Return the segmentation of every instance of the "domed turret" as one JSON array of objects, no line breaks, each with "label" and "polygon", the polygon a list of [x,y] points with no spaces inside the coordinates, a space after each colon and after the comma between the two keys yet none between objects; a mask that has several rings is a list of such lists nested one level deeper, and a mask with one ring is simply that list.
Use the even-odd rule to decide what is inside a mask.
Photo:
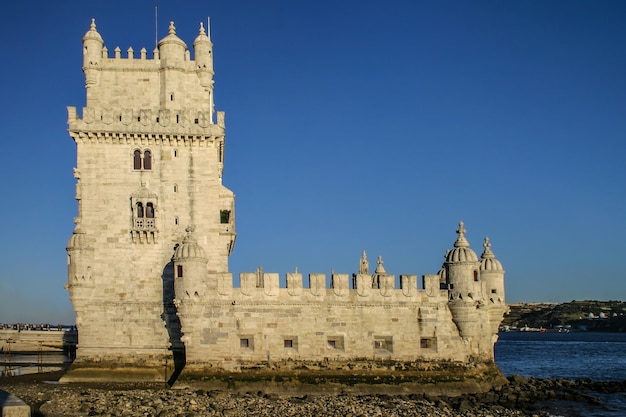
[{"label": "domed turret", "polygon": [[481,274],[485,287],[486,293],[491,303],[504,303],[504,270],[501,263],[495,256],[491,249],[491,244],[489,238],[486,236],[483,244],[484,250],[481,256],[480,268]]},{"label": "domed turret", "polygon": [[[461,336],[469,340],[480,335],[481,329],[480,317],[481,313],[479,309],[482,297],[481,284],[479,277],[479,263],[476,253],[469,247],[469,243],[465,237],[466,230],[462,221],[457,230],[458,237],[454,244],[454,249],[447,253],[444,267],[447,273],[447,280],[449,295],[448,307]],[[472,342],[473,349],[478,349],[476,342]]]},{"label": "domed turret", "polygon": [[194,57],[196,64],[199,77],[200,77],[201,83],[204,87],[211,87],[213,72],[212,49],[212,44],[209,37],[206,33],[203,25],[201,22],[199,33],[193,43],[194,49]]},{"label": "domed turret", "polygon": [[174,256],[175,298],[183,303],[190,299],[192,300],[201,296],[205,288],[207,276],[207,259],[203,249],[194,237],[195,227],[192,225],[186,228],[187,234],[180,245],[176,248]]},{"label": "domed turret", "polygon": [[491,250],[491,245],[488,237],[485,237],[483,246],[484,250],[481,256],[481,263],[480,267],[481,271],[503,271],[502,263],[496,259],[494,254]]},{"label": "domed turret", "polygon": [[197,240],[191,235],[195,230],[194,226],[190,226],[186,229],[187,233],[181,244],[176,249],[174,257],[175,261],[181,261],[179,260],[198,258],[206,260],[205,252],[199,244],[198,246]]},{"label": "domed turret", "polygon": [[97,82],[97,75],[94,69],[99,68],[102,56],[102,51],[104,44],[103,39],[96,29],[95,19],[92,19],[90,28],[83,37],[83,68],[86,78],[86,87],[88,87],[96,82]]},{"label": "domed turret", "polygon": [[449,251],[446,256],[446,262],[450,263],[469,262],[476,262],[478,259],[476,253],[469,247],[469,243],[465,237],[466,231],[464,227],[464,223],[461,221],[459,224],[459,228],[457,232],[459,236],[458,237],[454,244],[454,249]]},{"label": "domed turret", "polygon": [[185,42],[176,35],[176,29],[173,22],[170,22],[168,35],[158,43],[159,56],[162,62],[167,65],[168,62],[175,63],[184,61],[187,48]]},{"label": "domed turret", "polygon": [[184,336],[179,340],[189,346],[194,336],[192,323],[197,322],[198,318],[197,316],[200,301],[206,299],[204,292],[206,288],[208,275],[207,266],[207,261],[204,250],[198,243],[194,236],[195,226],[191,225],[186,228],[187,234],[180,245],[176,248],[174,256],[174,303],[177,309],[177,316],[179,317],[181,328],[181,332]]},{"label": "domed turret", "polygon": [[491,244],[489,238],[485,237],[483,246],[484,250],[481,256],[480,271],[481,269],[481,278],[483,282],[489,321],[489,328],[492,335],[492,340],[494,344],[498,337],[498,332],[503,316],[507,310],[505,301],[504,278],[504,270],[501,263],[496,258],[494,254],[491,250]]},{"label": "domed turret", "polygon": [[477,255],[470,247],[469,243],[465,237],[466,230],[463,222],[460,222],[457,232],[458,236],[454,244],[454,249],[447,252],[444,267],[446,270],[447,283],[449,284],[450,296],[451,299],[461,299],[476,300],[480,299],[481,295],[479,279],[479,264]]}]

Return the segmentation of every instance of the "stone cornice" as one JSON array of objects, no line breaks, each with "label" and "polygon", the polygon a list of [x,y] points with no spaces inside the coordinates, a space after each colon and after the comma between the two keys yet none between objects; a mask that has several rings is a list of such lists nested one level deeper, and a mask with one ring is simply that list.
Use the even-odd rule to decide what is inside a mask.
[{"label": "stone cornice", "polygon": [[203,134],[158,133],[115,132],[74,129],[70,129],[69,133],[76,143],[100,143],[126,145],[150,145],[173,146],[207,146],[216,142],[224,139],[224,134],[219,135]]}]

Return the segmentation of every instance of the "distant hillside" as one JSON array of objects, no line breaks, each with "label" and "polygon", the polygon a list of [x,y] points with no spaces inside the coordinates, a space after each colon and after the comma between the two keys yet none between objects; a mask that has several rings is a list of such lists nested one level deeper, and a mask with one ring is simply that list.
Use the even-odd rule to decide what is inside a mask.
[{"label": "distant hillside", "polygon": [[622,332],[626,331],[626,302],[618,301],[574,301],[559,304],[547,303],[522,303],[509,305],[510,311],[504,318],[502,325],[512,326],[520,328],[526,326],[533,328],[553,329],[562,326],[570,326],[576,330],[605,331]]}]

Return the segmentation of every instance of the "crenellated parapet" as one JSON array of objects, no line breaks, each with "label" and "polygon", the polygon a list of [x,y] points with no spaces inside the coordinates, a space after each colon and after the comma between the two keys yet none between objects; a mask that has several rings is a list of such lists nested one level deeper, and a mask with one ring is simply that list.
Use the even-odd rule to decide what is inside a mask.
[{"label": "crenellated parapet", "polygon": [[438,282],[427,281],[427,286],[423,289],[417,289],[417,275],[399,275],[400,287],[395,287],[396,275],[385,275],[384,285],[376,288],[372,287],[372,274],[344,274],[334,273],[329,276],[323,273],[311,273],[305,278],[302,273],[296,272],[286,273],[285,278],[286,286],[281,287],[278,273],[262,273],[262,280],[258,279],[258,272],[248,272],[239,274],[240,287],[233,287],[229,276],[220,288],[225,289],[217,295],[244,300],[270,300],[278,301],[282,300],[320,302],[365,302],[370,301],[395,302],[399,300],[417,302],[428,300],[447,300],[447,291],[440,290]]},{"label": "crenellated parapet", "polygon": [[[83,38],[83,68],[87,97],[87,105],[83,112],[83,120],[91,129],[98,125],[105,129],[135,130],[156,127],[161,130],[192,132],[205,129],[214,122],[215,113],[213,91],[213,75],[212,44],[202,24],[193,45],[195,60],[191,59],[191,54],[184,41],[177,36],[173,22],[170,23],[168,35],[160,40],[150,59],[145,48],[140,49],[138,56],[132,47],[123,52],[121,48],[115,47],[112,57],[97,29],[93,20],[90,29]],[[223,125],[223,115],[218,115],[218,125]]]}]

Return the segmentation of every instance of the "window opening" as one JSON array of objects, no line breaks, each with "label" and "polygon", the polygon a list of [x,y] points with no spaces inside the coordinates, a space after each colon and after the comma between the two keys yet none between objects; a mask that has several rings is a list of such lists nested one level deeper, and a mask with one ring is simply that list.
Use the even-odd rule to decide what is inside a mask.
[{"label": "window opening", "polygon": [[143,160],[145,170],[151,170],[151,153],[149,150],[145,150],[147,151],[144,151],[144,162]]},{"label": "window opening", "polygon": [[150,203],[150,202],[146,204],[146,217],[149,218],[154,218],[154,208],[153,203]]},{"label": "window opening", "polygon": [[220,223],[223,224],[228,224],[230,220],[230,210],[221,210],[220,213]]},{"label": "window opening", "polygon": [[183,276],[183,267],[182,265],[178,265],[177,268],[177,276],[178,278],[182,278]]},{"label": "window opening", "polygon": [[249,348],[250,346],[249,339],[245,338],[241,338],[243,339],[240,339],[240,347],[245,348]]},{"label": "window opening", "polygon": [[287,348],[293,348],[293,340],[289,339],[285,339],[287,340],[284,340],[284,347]]},{"label": "window opening", "polygon": [[133,168],[136,170],[140,170],[141,168],[141,153],[139,150],[135,150],[133,156]]},{"label": "window opening", "polygon": [[144,217],[144,213],[143,204],[140,202],[138,202],[136,206],[137,210],[137,218],[142,218]]},{"label": "window opening", "polygon": [[432,338],[421,338],[420,341],[420,348],[425,349],[431,349],[435,348],[435,346],[436,340]]}]

